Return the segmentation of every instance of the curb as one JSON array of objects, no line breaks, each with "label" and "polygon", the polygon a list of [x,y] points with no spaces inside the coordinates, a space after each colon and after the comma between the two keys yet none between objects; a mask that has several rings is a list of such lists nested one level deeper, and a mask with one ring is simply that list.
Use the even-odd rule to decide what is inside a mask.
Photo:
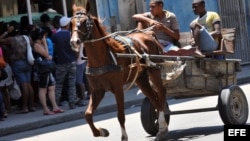
[{"label": "curb", "polygon": [[[65,112],[64,114],[59,114],[52,117],[46,118],[42,120],[37,121],[33,121],[26,123],[24,123],[7,127],[8,128],[0,128],[0,137],[20,132],[36,129],[44,127],[62,123],[76,120],[83,119],[84,119],[84,111],[86,110],[79,111],[79,110],[80,109],[75,109],[78,110],[77,113],[75,110]],[[117,111],[116,104],[111,104],[113,105],[109,105],[102,107],[97,107],[99,108],[95,111],[94,115],[100,115],[106,113],[114,112]],[[125,102],[125,109],[127,109],[133,107],[137,105],[141,105],[139,104],[142,103],[142,99],[138,99],[134,100]]]}]

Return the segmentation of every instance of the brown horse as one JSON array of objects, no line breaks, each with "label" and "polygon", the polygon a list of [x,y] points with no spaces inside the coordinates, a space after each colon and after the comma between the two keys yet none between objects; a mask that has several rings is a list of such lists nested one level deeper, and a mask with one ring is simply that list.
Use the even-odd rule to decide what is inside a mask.
[{"label": "brown horse", "polygon": [[[89,2],[85,8],[73,5],[74,14],[71,22],[72,28],[72,33],[71,42],[73,46],[72,48],[77,51],[80,45],[84,44],[85,53],[87,57],[87,64],[86,73],[91,93],[89,104],[85,112],[85,117],[95,137],[102,136],[106,138],[109,134],[108,130],[103,128],[96,128],[93,122],[93,115],[103,97],[104,97],[105,92],[109,91],[113,93],[115,97],[117,105],[118,118],[122,132],[121,141],[127,141],[128,137],[125,128],[124,97],[124,85],[135,82],[136,84],[141,90],[146,97],[148,97],[159,113],[158,124],[159,122],[159,130],[155,140],[161,140],[166,137],[168,130],[168,126],[164,116],[164,111],[166,107],[166,91],[162,83],[160,68],[155,66],[149,66],[147,62],[160,62],[163,60],[157,59],[149,61],[149,59],[143,59],[142,54],[156,54],[154,55],[162,54],[162,48],[158,41],[154,37],[143,32],[132,32],[125,36],[120,36],[116,34],[109,34],[105,32],[104,26],[100,23],[96,17],[92,16],[89,12]],[[117,53],[135,54],[138,56],[134,58],[127,58],[117,57]]]}]

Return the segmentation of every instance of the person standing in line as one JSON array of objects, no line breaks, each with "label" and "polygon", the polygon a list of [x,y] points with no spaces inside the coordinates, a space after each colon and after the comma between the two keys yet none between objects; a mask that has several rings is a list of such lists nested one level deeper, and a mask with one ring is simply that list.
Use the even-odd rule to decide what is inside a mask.
[{"label": "person standing in line", "polygon": [[[3,121],[5,116],[5,108],[4,104],[3,99],[2,91],[0,91],[0,121]],[[7,74],[7,72],[3,69],[5,68],[0,68],[0,83],[3,79],[4,80],[8,77]]]},{"label": "person standing in line", "polygon": [[[32,65],[28,63],[27,54],[27,43],[25,39],[22,35],[17,35],[13,37],[8,37],[4,39],[0,39],[0,44],[6,46],[7,54],[4,56],[8,56],[7,58],[8,62],[12,69],[14,76],[15,79],[17,83],[20,87],[22,95],[21,100],[21,111],[17,112],[19,114],[24,114],[29,112],[33,112],[35,111],[34,102],[34,92],[31,83]],[[29,25],[26,29],[26,34],[28,37],[30,32],[34,27],[34,25]],[[32,43],[32,41],[29,42]]]},{"label": "person standing in line", "polygon": [[17,22],[13,20],[14,21],[10,21],[7,25],[6,23],[7,27],[7,29],[1,36],[0,34],[0,39],[6,38],[11,36],[15,36],[19,34],[18,25],[18,23]]},{"label": "person standing in line", "polygon": [[29,24],[29,20],[28,16],[24,15],[26,16],[22,16],[20,19],[19,34],[22,35],[28,35],[29,33],[29,29],[31,25]]},{"label": "person standing in line", "polygon": [[[8,63],[9,61],[8,59],[7,61],[8,55],[8,50],[5,49],[7,48],[1,47],[0,48],[0,53],[1,59],[2,57],[6,64],[6,66],[4,68],[6,71],[8,75],[8,79],[1,81],[0,82],[0,90],[3,94],[4,103],[5,111],[5,116],[10,112],[12,111],[11,106],[11,102],[9,94],[9,90],[12,83],[14,82],[12,76],[12,70]],[[18,29],[18,23],[15,21],[11,21],[7,24],[7,29],[0,37],[0,39],[3,39],[9,37],[13,37],[19,34]]]},{"label": "person standing in line", "polygon": [[192,33],[192,38],[190,42],[191,45],[195,47],[202,52],[211,52],[217,49],[219,44],[219,38],[221,38],[221,20],[219,14],[215,12],[211,11],[207,11],[205,7],[205,1],[203,0],[193,0],[192,5],[193,10],[194,14],[198,16],[198,17],[193,20],[190,24],[190,26]]},{"label": "person standing in line", "polygon": [[71,47],[70,41],[71,37],[71,34],[69,30],[70,28],[70,23],[71,19],[65,16],[60,19],[60,22],[61,30],[56,33],[52,36],[52,40],[54,44],[54,48],[56,53],[57,62],[56,60],[57,65],[56,70],[56,102],[60,105],[60,100],[64,81],[67,81],[67,86],[66,84],[68,97],[69,104],[69,108],[71,109],[75,109],[77,100],[76,93],[76,89],[75,85],[76,81],[76,65],[77,53],[72,50]]},{"label": "person standing in line", "polygon": [[53,34],[59,31],[60,31],[60,20],[61,16],[57,15],[55,16],[54,16],[52,24],[53,24],[54,28],[53,32],[52,30]]},{"label": "person standing in line", "polygon": [[79,51],[79,52],[76,63],[77,64],[76,67],[76,90],[77,94],[80,99],[77,103],[77,104],[79,107],[82,106],[86,106],[87,104],[85,94],[85,90],[86,86],[83,80],[84,78],[85,71],[86,65],[86,60],[83,60],[83,47],[84,49],[83,45],[85,44],[81,44]]},{"label": "person standing in line", "polygon": [[[44,73],[39,73],[39,70],[38,72],[39,82],[39,98],[43,108],[43,114],[46,115],[52,115],[56,113],[61,113],[65,111],[61,109],[57,106],[57,104],[55,98],[55,83],[56,83],[52,72]],[[35,58],[44,60],[42,59],[52,60],[52,56],[49,55],[48,50],[46,38],[45,33],[46,32],[41,29],[37,28],[35,30],[31,32],[31,37],[34,42],[34,46]],[[48,108],[47,104],[47,100],[46,97],[48,91],[48,93],[49,99],[52,105],[52,111]],[[41,69],[42,68],[37,68],[38,70]]]},{"label": "person standing in line", "polygon": [[50,18],[48,14],[45,13],[40,16],[41,27],[49,27],[49,28],[51,31],[52,32],[54,28],[54,27],[50,22]]},{"label": "person standing in line", "polygon": [[0,90],[0,121],[4,121],[4,105],[3,100],[2,93]]},{"label": "person standing in line", "polygon": [[52,32],[49,27],[45,26],[40,28],[42,28],[42,29],[45,33],[46,40],[47,42],[48,52],[51,57],[55,56],[54,55],[54,45],[51,38],[52,38],[53,33]]}]

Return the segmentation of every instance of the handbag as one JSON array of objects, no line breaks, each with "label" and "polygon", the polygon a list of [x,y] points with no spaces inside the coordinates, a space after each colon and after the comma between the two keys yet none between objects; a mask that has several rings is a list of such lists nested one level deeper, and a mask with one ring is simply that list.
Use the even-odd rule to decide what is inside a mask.
[{"label": "handbag", "polygon": [[55,70],[56,66],[55,62],[51,60],[43,59],[42,59],[39,57],[36,61],[37,69],[38,73],[46,73],[53,72]]},{"label": "handbag", "polygon": [[25,35],[22,36],[25,38],[27,45],[27,59],[30,65],[33,65],[35,61],[35,59],[33,55],[31,46],[30,45],[29,38]]},{"label": "handbag", "polygon": [[0,71],[0,81],[4,80],[9,77],[8,76],[8,75],[5,69],[3,68],[1,68]]},{"label": "handbag", "polygon": [[13,87],[9,90],[10,98],[14,100],[18,100],[21,96],[22,95],[21,92],[20,88],[15,79],[14,82]]}]

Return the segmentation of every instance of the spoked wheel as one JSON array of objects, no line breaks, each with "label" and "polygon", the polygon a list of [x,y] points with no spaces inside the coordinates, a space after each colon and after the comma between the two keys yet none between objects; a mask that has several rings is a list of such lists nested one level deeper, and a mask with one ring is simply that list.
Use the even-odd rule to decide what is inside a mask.
[{"label": "spoked wheel", "polygon": [[224,124],[237,125],[241,125],[246,123],[248,118],[248,105],[246,97],[244,93],[240,87],[235,85],[233,85],[228,88],[222,90],[218,100],[219,112],[221,118],[224,123]]},{"label": "spoked wheel", "polygon": [[[158,121],[158,112],[148,98],[144,98],[141,108],[141,122],[144,129],[147,133],[153,136],[155,136],[158,132],[159,128]],[[169,125],[170,117],[170,113],[166,113],[165,115],[165,119],[168,125]],[[167,102],[166,105],[166,110],[169,111],[169,108]]]}]

